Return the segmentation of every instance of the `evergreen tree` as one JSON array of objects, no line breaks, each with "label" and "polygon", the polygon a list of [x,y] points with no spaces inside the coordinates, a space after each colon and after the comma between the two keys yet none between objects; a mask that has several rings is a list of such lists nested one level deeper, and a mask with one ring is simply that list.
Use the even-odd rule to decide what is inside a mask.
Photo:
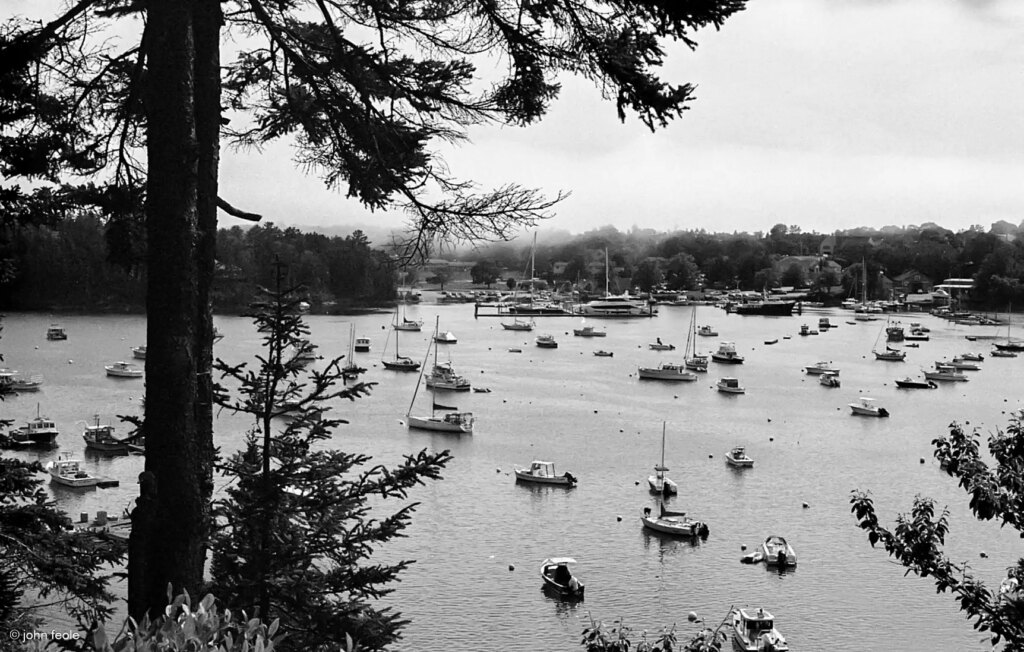
[{"label": "evergreen tree", "polygon": [[294,353],[304,347],[307,330],[296,308],[299,300],[295,288],[266,292],[266,301],[256,304],[252,318],[263,339],[263,350],[254,369],[217,360],[215,369],[238,386],[235,399],[218,391],[218,404],[253,417],[256,422],[242,450],[230,456],[219,468],[232,481],[224,498],[215,502],[211,575],[212,587],[228,607],[259,615],[265,621],[279,619],[284,638],[280,650],[337,650],[351,635],[361,650],[378,650],[397,640],[403,621],[398,613],[374,606],[373,601],[392,591],[389,587],[410,562],[372,563],[374,548],[403,533],[416,504],[406,503],[378,519],[367,502],[371,496],[406,501],[408,490],[427,479],[437,479],[450,457],[448,451],[411,454],[396,469],[376,465],[363,469],[370,461],[369,456],[329,449],[324,442],[346,420],[329,417],[329,402],[339,399],[353,400],[370,392],[374,383],[359,383],[342,388],[341,358],[328,362],[322,371],[308,371]]}]

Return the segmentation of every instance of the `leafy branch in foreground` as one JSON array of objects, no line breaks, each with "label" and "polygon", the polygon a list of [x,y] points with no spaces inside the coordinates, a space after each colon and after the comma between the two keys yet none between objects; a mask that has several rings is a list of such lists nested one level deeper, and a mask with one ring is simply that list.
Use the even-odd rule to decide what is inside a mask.
[{"label": "leafy branch in foreground", "polygon": [[[911,573],[934,579],[937,592],[951,592],[977,630],[991,632],[990,641],[994,647],[1004,642],[1006,651],[1024,649],[1024,559],[1018,559],[1008,568],[1006,576],[995,593],[974,576],[967,562],[952,562],[942,550],[950,530],[948,509],[937,513],[934,500],[917,495],[910,515],[897,515],[896,527],[890,530],[880,524],[869,492],[857,490],[852,493],[851,509],[872,546],[880,545]],[[1012,526],[1024,539],[1024,411],[1013,415],[1005,432],[999,430],[988,438],[988,450],[994,463],[993,468],[981,458],[978,430],[967,433],[958,423],[951,424],[949,437],[933,439],[934,455],[940,465],[970,495],[969,508],[979,520],[998,520],[1002,526]]]},{"label": "leafy branch in foreground", "polygon": [[411,562],[370,563],[375,548],[404,533],[417,503],[402,504],[396,511],[376,519],[369,503],[371,497],[404,501],[410,489],[428,479],[439,479],[450,453],[420,451],[392,469],[379,464],[364,469],[371,457],[330,449],[325,442],[345,420],[328,417],[332,400],[353,400],[368,395],[374,383],[358,383],[339,390],[343,377],[339,358],[325,362],[322,370],[308,370],[300,352],[309,350],[308,331],[296,309],[296,289],[267,291],[267,300],[256,305],[252,317],[263,338],[263,351],[252,370],[245,364],[231,366],[218,359],[214,367],[237,387],[234,400],[220,387],[217,393],[220,405],[256,419],[243,448],[220,465],[220,471],[232,481],[224,497],[214,504],[215,524],[212,540],[211,584],[228,607],[278,621],[286,637],[278,648],[298,650],[336,650],[352,637],[363,650],[380,650],[395,641],[404,622],[398,613],[373,606],[373,601],[391,592],[390,585]]}]

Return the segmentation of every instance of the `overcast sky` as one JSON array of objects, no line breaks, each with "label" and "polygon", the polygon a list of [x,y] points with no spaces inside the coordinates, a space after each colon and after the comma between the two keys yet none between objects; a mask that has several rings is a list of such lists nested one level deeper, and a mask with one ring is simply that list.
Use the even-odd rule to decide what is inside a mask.
[{"label": "overcast sky", "polygon": [[[471,142],[444,153],[452,173],[489,187],[512,181],[554,194],[561,189],[573,193],[559,208],[549,227],[579,232],[599,225],[765,232],[778,222],[822,232],[859,226],[909,225],[931,221],[955,230],[1005,219],[1015,224],[1024,220],[1024,0],[750,0],[747,9],[727,21],[720,32],[701,32],[697,52],[674,48],[665,79],[697,84],[696,100],[680,120],[653,134],[632,118],[620,124],[614,106],[584,81],[565,78],[562,95],[542,122],[526,128],[477,127],[470,131]],[[373,215],[294,168],[287,145],[269,147],[263,155],[222,151],[222,196],[241,207],[261,213],[278,225],[402,224],[402,215]],[[0,0],[21,10],[24,0]]]}]

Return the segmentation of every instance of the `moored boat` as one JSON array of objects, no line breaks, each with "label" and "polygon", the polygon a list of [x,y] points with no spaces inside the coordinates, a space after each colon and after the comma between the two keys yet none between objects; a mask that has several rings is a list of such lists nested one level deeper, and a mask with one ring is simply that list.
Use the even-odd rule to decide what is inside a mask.
[{"label": "moored boat", "polygon": [[648,477],[649,490],[653,493],[664,495],[673,495],[678,492],[678,488],[675,482],[668,478],[666,474],[669,468],[665,466],[665,447],[666,425],[663,421],[663,428],[661,452],[661,462],[654,467],[655,474]]},{"label": "moored boat", "polygon": [[0,367],[0,388],[8,390],[12,392],[32,392],[37,391],[43,386],[43,380],[42,376],[36,375],[27,377],[20,375],[17,371]]},{"label": "moored boat", "polygon": [[9,445],[13,447],[32,447],[49,448],[54,446],[59,431],[52,419],[42,417],[39,404],[37,404],[37,416],[27,421],[24,426],[12,429],[7,436]]},{"label": "moored boat", "polygon": [[532,331],[535,325],[532,320],[528,321],[516,318],[512,323],[502,322],[501,324],[503,329],[515,331]]},{"label": "moored boat", "polygon": [[436,334],[434,338],[436,343],[445,344],[453,344],[457,343],[457,337],[450,331],[447,331]]},{"label": "moored boat", "polygon": [[895,380],[895,382],[898,388],[911,389],[933,389],[937,388],[937,384],[926,378],[925,380],[918,380],[908,376],[903,378]]},{"label": "moored boat", "polygon": [[146,360],[147,347],[145,344],[140,346],[132,347],[133,358],[137,359]]},{"label": "moored boat", "polygon": [[659,516],[653,516],[651,507],[645,507],[641,519],[644,527],[662,533],[693,538],[706,538],[710,532],[706,523],[689,517],[685,512],[677,512],[667,511],[662,503]]},{"label": "moored boat", "polygon": [[87,450],[109,453],[115,453],[126,454],[130,451],[127,441],[119,438],[114,435],[114,427],[111,425],[101,425],[99,421],[99,416],[95,415],[95,425],[87,426],[83,432],[83,437]]},{"label": "moored boat", "polygon": [[544,560],[541,565],[540,574],[545,586],[555,591],[562,597],[578,599],[583,599],[585,592],[585,585],[576,578],[570,570],[569,566],[577,563],[575,559],[567,557],[552,557]]},{"label": "moored boat", "polygon": [[100,479],[87,473],[82,467],[82,461],[64,457],[58,459],[50,462],[45,467],[50,476],[52,482],[74,488],[81,488],[92,487],[99,483]]},{"label": "moored boat", "polygon": [[769,566],[788,567],[792,567],[797,565],[797,557],[794,550],[784,537],[776,535],[769,535],[761,545],[761,553],[765,563]]},{"label": "moored boat", "polygon": [[675,345],[663,343],[660,338],[657,338],[656,342],[648,344],[650,350],[662,351],[671,350],[675,350]]},{"label": "moored boat", "polygon": [[723,393],[738,394],[745,394],[745,387],[741,386],[737,378],[729,377],[723,377],[718,382],[716,386],[718,391]]},{"label": "moored boat", "polygon": [[753,466],[754,462],[753,458],[746,454],[745,447],[740,446],[736,446],[726,453],[726,461],[729,465],[742,468],[748,468]]},{"label": "moored boat", "polygon": [[669,363],[662,363],[655,367],[638,367],[638,378],[643,379],[677,381],[693,381],[697,380],[697,375],[686,368],[685,364]]},{"label": "moored boat", "polygon": [[937,363],[935,369],[931,370],[925,370],[924,375],[927,380],[936,381],[946,381],[963,382],[969,380],[967,376],[961,371],[949,365]]},{"label": "moored boat", "polygon": [[127,362],[119,361],[105,367],[106,375],[113,377],[128,378],[141,378],[144,374],[143,370]]},{"label": "moored boat", "polygon": [[608,333],[603,330],[597,330],[592,326],[588,325],[581,328],[573,330],[574,336],[583,337],[605,337]]},{"label": "moored boat", "polygon": [[603,357],[613,357],[614,353],[609,351],[601,350],[592,352],[594,356]]},{"label": "moored boat", "polygon": [[697,334],[701,336],[716,337],[719,335],[718,331],[708,325],[701,325],[697,330]]},{"label": "moored boat", "polygon": [[839,375],[839,369],[834,367],[831,362],[821,361],[805,367],[805,372],[812,375],[825,374],[830,374]]},{"label": "moored boat", "polygon": [[858,402],[848,404],[851,409],[853,415],[877,417],[888,417],[889,413],[885,408],[878,406],[874,403],[874,399],[866,397],[859,397]]},{"label": "moored boat", "polygon": [[64,328],[57,324],[51,324],[48,328],[46,334],[46,340],[57,341],[66,340],[68,336]]},{"label": "moored boat", "polygon": [[734,342],[721,342],[718,350],[711,354],[712,360],[719,363],[732,364],[743,364],[744,358],[737,353]]},{"label": "moored boat", "polygon": [[744,652],[766,652],[770,650],[777,652],[788,652],[790,648],[781,633],[775,628],[773,615],[760,607],[756,612],[748,612],[744,609],[736,609],[733,613],[733,643],[734,649]]},{"label": "moored boat", "polygon": [[558,344],[553,335],[547,334],[538,335],[535,341],[537,347],[544,348],[557,348]]},{"label": "moored boat", "polygon": [[355,338],[354,350],[357,352],[369,352],[371,347],[371,343],[370,338],[364,337]]},{"label": "moored boat", "polygon": [[517,481],[530,482],[542,484],[547,484],[569,486],[574,486],[578,482],[577,478],[567,471],[560,475],[556,474],[554,464],[550,462],[538,460],[533,460],[529,468],[522,467],[515,465],[514,470]]},{"label": "moored boat", "polygon": [[841,386],[841,382],[838,376],[838,372],[825,372],[818,375],[820,385],[831,388],[838,388]]}]

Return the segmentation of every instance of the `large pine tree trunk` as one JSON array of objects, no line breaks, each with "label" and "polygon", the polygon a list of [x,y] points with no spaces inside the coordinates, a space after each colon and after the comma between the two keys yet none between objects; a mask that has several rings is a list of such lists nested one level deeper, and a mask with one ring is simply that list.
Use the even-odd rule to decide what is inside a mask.
[{"label": "large pine tree trunk", "polygon": [[208,311],[199,311],[199,152],[196,129],[193,22],[192,3],[179,0],[154,0],[149,4],[147,32],[148,65],[145,94],[148,166],[146,209],[148,252],[146,395],[146,469],[156,477],[156,496],[153,502],[138,502],[139,528],[136,532],[134,521],[129,559],[129,613],[138,619],[144,612],[156,613],[165,603],[168,583],[176,594],[184,589],[196,596],[202,586],[210,477],[207,447],[200,442],[198,422],[204,411],[197,406],[197,378],[202,360],[195,343],[209,324]]}]

